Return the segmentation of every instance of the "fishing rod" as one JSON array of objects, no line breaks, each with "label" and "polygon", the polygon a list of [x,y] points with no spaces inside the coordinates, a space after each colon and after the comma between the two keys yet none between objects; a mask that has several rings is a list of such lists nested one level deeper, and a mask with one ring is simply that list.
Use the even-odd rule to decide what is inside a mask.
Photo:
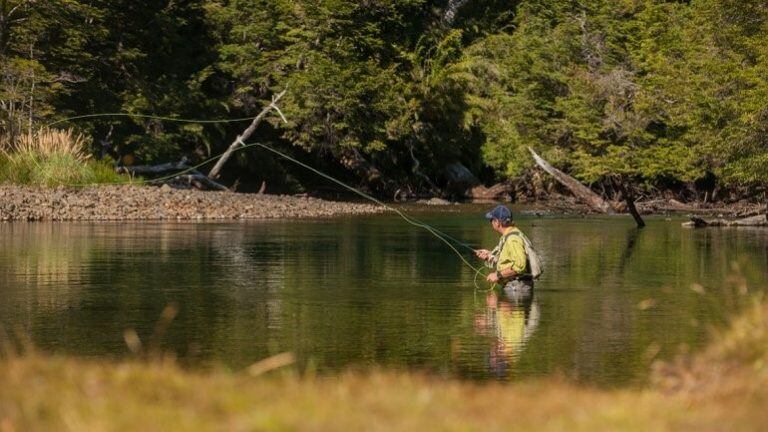
[{"label": "fishing rod", "polygon": [[[312,167],[288,155],[262,143],[245,143],[239,136],[236,141],[241,145],[232,151],[238,151],[253,147],[259,147],[312,172],[386,209],[395,213],[407,223],[425,230],[448,246],[464,264],[475,272],[473,283],[478,290],[477,277],[483,271],[482,267],[477,267],[470,263],[456,247],[451,242],[474,253],[476,249],[469,245],[442,231],[407,214],[401,210],[386,203],[362,191]],[[252,120],[252,118],[243,118],[204,120],[188,119],[151,115],[124,113],[100,113],[70,117],[50,123],[46,127],[51,127],[55,125],[78,120],[109,117],[116,117],[139,118],[173,122],[182,123],[203,123],[207,124],[222,123],[231,123]],[[222,157],[226,152],[213,156],[196,165],[170,175],[151,180],[156,182],[170,179],[188,172],[193,171],[209,163]],[[141,182],[148,183],[145,179]],[[86,186],[84,185],[72,185],[76,186]]]},{"label": "fishing rod", "polygon": [[[466,265],[476,271],[480,270],[467,261],[464,257],[447,239],[451,239],[458,244],[468,249],[474,253],[475,249],[465,243],[461,242],[454,238],[425,223],[406,214],[402,211],[385,203],[380,200],[310,166],[266,145],[259,143],[253,143],[257,146],[273,153],[308,170],[353,192],[364,198],[398,214],[403,220],[412,225],[423,228],[445,243],[449,247],[453,250]],[[245,144],[238,138],[238,141],[243,145]]]}]

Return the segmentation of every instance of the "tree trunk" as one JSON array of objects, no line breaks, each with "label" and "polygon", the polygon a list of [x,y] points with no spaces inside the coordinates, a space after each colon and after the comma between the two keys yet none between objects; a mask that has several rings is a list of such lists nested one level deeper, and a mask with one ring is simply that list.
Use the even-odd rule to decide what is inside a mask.
[{"label": "tree trunk", "polygon": [[430,189],[430,193],[433,195],[440,195],[440,189],[432,181],[427,175],[420,171],[420,167],[421,163],[414,153],[414,148],[412,144],[408,145],[409,150],[413,163],[412,172],[421,178],[426,182]]},{"label": "tree trunk", "polygon": [[554,167],[542,158],[529,146],[529,150],[537,164],[545,171],[551,175],[561,184],[572,192],[580,200],[595,210],[607,214],[613,214],[614,210],[610,204],[597,194],[573,178]]},{"label": "tree trunk", "polygon": [[[208,175],[208,178],[213,180],[218,178],[224,165],[231,156],[235,149],[245,144],[245,141],[249,139],[266,115],[273,109],[277,111],[281,114],[276,104],[285,94],[287,90],[285,90],[273,97],[272,102],[257,115],[247,129],[240,135],[239,135],[219,159]],[[283,120],[287,123],[287,122],[283,116]]]},{"label": "tree trunk", "polygon": [[627,205],[627,209],[633,217],[636,223],[638,228],[642,228],[646,226],[644,221],[636,208],[635,203],[634,195],[631,189],[627,187],[622,178],[615,178],[614,182],[624,198]]},{"label": "tree trunk", "polygon": [[470,0],[449,0],[448,4],[443,14],[442,21],[445,27],[451,27],[458,11],[462,7]]}]

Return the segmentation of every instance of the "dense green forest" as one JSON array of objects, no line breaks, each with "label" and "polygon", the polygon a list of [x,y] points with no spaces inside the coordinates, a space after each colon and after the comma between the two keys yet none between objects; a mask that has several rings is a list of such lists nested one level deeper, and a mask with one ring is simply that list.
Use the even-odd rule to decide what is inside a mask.
[{"label": "dense green forest", "polygon": [[[260,127],[253,139],[289,152],[321,168],[385,195],[399,188],[419,193],[445,187],[445,166],[460,161],[487,184],[524,177],[534,165],[526,148],[531,145],[553,164],[597,189],[618,176],[647,191],[677,190],[690,195],[717,190],[758,198],[765,188],[768,158],[768,4],[763,0],[595,0],[591,1],[549,0],[0,0],[0,132],[8,141],[59,119],[92,113],[119,112],[198,119],[254,117],[274,94],[289,89],[280,106],[289,123],[275,116]],[[69,124],[90,137],[93,157],[145,164],[178,161],[183,155],[197,162],[223,151],[248,122],[216,124],[116,118],[83,119]],[[305,173],[272,158],[262,150],[247,149],[231,161],[223,182],[257,186],[262,180],[295,188],[310,181]]]}]

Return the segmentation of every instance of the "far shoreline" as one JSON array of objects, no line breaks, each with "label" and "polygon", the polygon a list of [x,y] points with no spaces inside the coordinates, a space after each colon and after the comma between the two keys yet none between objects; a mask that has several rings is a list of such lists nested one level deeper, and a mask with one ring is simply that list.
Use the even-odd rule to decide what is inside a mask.
[{"label": "far shoreline", "polygon": [[[142,185],[98,185],[82,188],[20,186],[6,184],[0,186],[0,222],[49,222],[102,221],[106,222],[135,221],[231,221],[287,219],[292,218],[307,219],[384,213],[385,209],[377,205],[348,200],[334,200],[303,195],[279,195],[204,191]],[[742,202],[729,205],[721,203],[681,203],[673,199],[657,199],[652,201],[638,202],[639,211],[644,215],[673,216],[695,215],[737,218],[761,213],[765,208],[761,204]],[[525,213],[537,216],[599,215],[571,196],[553,194],[547,198],[538,200],[522,200],[508,204],[526,207]],[[424,208],[447,209],[459,203],[433,198],[425,200],[403,202],[392,205],[418,205]],[[491,205],[491,202],[467,202],[474,205]]]}]

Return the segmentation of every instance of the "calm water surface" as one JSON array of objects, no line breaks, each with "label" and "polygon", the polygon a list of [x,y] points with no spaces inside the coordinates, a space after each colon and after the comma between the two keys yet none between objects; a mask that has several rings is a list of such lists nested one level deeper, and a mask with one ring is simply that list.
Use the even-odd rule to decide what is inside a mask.
[{"label": "calm water surface", "polygon": [[[223,364],[236,370],[272,354],[290,351],[298,357],[300,369],[329,373],[350,368],[383,367],[478,379],[512,380],[557,374],[600,385],[621,385],[643,381],[653,358],[671,358],[684,345],[695,349],[705,343],[712,325],[720,325],[739,300],[738,289],[756,290],[768,285],[768,231],[759,229],[682,229],[679,220],[651,219],[646,230],[637,231],[628,217],[556,218],[519,217],[519,223],[544,256],[545,272],[530,302],[474,290],[473,275],[440,241],[390,215],[289,222],[205,223],[132,223],[0,224],[0,325],[27,333],[40,350],[84,356],[129,357],[123,335],[126,329],[134,329],[145,342],[150,339],[163,307],[175,303],[180,311],[162,340],[163,349],[176,353],[185,365]],[[483,207],[451,207],[452,211],[418,212],[418,217],[475,246],[493,247],[498,238],[481,218]]]}]

